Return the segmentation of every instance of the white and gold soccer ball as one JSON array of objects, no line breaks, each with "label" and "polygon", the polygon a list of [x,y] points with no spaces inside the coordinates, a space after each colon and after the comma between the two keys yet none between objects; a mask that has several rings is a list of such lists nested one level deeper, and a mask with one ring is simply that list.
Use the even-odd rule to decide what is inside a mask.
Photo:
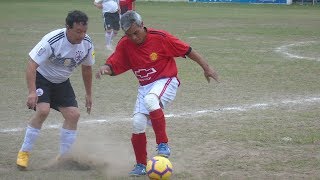
[{"label": "white and gold soccer ball", "polygon": [[151,180],[166,180],[170,179],[171,174],[172,176],[173,168],[172,163],[170,162],[168,158],[161,156],[155,156],[149,160],[146,167],[147,175]]}]

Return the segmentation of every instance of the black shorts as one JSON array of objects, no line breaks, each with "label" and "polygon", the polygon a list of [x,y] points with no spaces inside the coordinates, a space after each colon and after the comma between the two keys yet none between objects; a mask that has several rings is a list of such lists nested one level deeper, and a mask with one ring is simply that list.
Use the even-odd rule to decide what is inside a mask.
[{"label": "black shorts", "polygon": [[51,108],[55,109],[55,110],[59,111],[58,107],[78,107],[75,94],[69,79],[61,83],[53,83],[49,81],[45,78],[38,72],[37,71],[36,78],[36,85],[38,97],[38,103],[42,102],[49,103]]},{"label": "black shorts", "polygon": [[109,30],[112,29],[118,31],[119,31],[120,27],[120,16],[118,12],[113,13],[109,13],[108,12],[104,13],[104,28]]},{"label": "black shorts", "polygon": [[124,6],[120,6],[121,10],[121,15],[122,15],[126,12],[128,11],[128,6],[126,5],[122,5]]}]

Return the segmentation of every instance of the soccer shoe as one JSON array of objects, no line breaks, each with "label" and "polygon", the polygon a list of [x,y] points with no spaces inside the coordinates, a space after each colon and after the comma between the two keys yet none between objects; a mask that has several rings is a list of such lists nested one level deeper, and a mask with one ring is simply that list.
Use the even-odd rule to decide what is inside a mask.
[{"label": "soccer shoe", "polygon": [[137,163],[139,164],[136,164],[134,168],[129,174],[131,176],[142,176],[146,175],[146,166],[143,164]]},{"label": "soccer shoe", "polygon": [[167,143],[160,143],[157,148],[158,154],[158,155],[163,156],[167,158],[169,157],[171,152],[170,153],[170,149]]},{"label": "soccer shoe", "polygon": [[29,160],[29,152],[19,151],[18,154],[17,159],[17,163],[16,161],[17,167],[21,170],[25,170],[27,168]]}]

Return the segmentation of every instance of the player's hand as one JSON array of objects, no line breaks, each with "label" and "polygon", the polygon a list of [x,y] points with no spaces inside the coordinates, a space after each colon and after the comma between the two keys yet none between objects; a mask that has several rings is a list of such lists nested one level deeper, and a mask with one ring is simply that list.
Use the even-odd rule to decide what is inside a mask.
[{"label": "player's hand", "polygon": [[87,95],[85,96],[86,102],[87,113],[90,114],[91,113],[92,105],[92,96],[90,95],[91,96]]},{"label": "player's hand", "polygon": [[105,74],[110,75],[111,74],[110,69],[110,67],[106,65],[102,65],[104,66],[101,66],[99,70],[96,74],[96,78],[98,79],[102,78],[100,77]]},{"label": "player's hand", "polygon": [[210,67],[204,71],[204,75],[206,78],[209,84],[210,82],[210,78],[214,79],[215,81],[219,83],[219,79],[218,75],[216,71]]},{"label": "player's hand", "polygon": [[26,104],[28,108],[29,109],[33,109],[33,111],[36,107],[38,99],[38,97],[36,93],[37,92],[33,92],[28,95]]}]

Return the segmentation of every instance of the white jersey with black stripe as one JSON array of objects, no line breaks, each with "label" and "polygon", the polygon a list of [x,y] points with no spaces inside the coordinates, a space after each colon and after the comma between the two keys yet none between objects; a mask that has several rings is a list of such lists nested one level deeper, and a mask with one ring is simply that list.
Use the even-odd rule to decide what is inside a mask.
[{"label": "white jersey with black stripe", "polygon": [[30,51],[29,55],[39,66],[36,70],[48,80],[53,83],[60,83],[66,81],[71,75],[75,68],[81,64],[91,66],[95,63],[94,51],[94,47],[92,42],[89,36],[87,34],[80,44],[71,44],[68,40],[66,36],[66,28],[61,29],[55,30],[45,35],[37,45]]}]

